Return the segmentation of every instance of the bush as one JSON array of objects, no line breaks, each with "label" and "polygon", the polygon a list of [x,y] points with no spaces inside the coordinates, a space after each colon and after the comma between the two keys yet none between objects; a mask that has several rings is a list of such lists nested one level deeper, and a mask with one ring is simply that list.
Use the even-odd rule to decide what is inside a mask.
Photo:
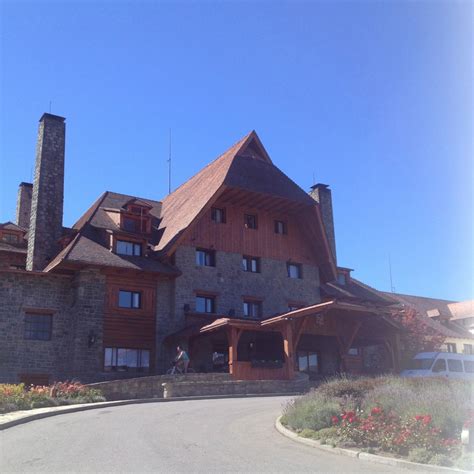
[{"label": "bush", "polygon": [[298,435],[304,438],[319,439],[316,437],[317,433],[317,432],[311,429],[303,429]]},{"label": "bush", "polygon": [[[462,426],[474,422],[474,414],[472,410],[473,386],[470,382],[440,379],[407,379],[391,376],[386,377],[353,379],[341,377],[328,381],[316,390],[286,406],[284,419],[288,426],[296,430],[310,429],[317,432],[311,436],[318,438],[325,443],[337,442],[343,445],[356,446],[360,448],[381,450],[407,456],[418,462],[432,462],[443,466],[461,456],[460,434]],[[332,433],[322,434],[323,429],[332,429]],[[463,460],[466,465],[471,460]]]},{"label": "bush", "polygon": [[411,450],[410,451],[408,457],[409,460],[413,462],[428,464],[433,456],[433,453],[425,448],[416,448]]},{"label": "bush", "polygon": [[433,378],[408,379],[395,377],[387,377],[384,384],[378,384],[366,394],[362,406],[366,410],[378,404],[384,407],[385,412],[394,412],[407,419],[423,413],[432,415],[433,425],[441,429],[444,437],[457,437],[465,420],[473,404],[473,387],[471,383],[458,380],[447,381],[443,379]]},{"label": "bush", "polygon": [[60,383],[56,383],[51,386],[32,386],[27,388],[22,384],[0,384],[0,413],[5,413],[17,410],[26,410],[34,408],[39,408],[51,406],[96,402],[105,400],[100,391],[95,389],[90,388],[77,382],[64,382]]},{"label": "bush", "polygon": [[313,392],[301,398],[286,406],[282,420],[283,423],[293,429],[299,431],[305,429],[310,429],[316,431],[331,426],[331,420],[333,416],[337,416],[340,412],[340,407],[338,403],[323,396],[317,392]]},{"label": "bush", "polygon": [[453,466],[453,460],[448,456],[444,454],[435,454],[431,459],[429,463],[430,464],[442,466],[449,467]]}]

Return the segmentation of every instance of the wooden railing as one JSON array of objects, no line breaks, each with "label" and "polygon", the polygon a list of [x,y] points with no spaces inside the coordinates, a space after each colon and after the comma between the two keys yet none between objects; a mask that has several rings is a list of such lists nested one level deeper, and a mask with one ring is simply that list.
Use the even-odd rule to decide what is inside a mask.
[{"label": "wooden railing", "polygon": [[231,370],[232,378],[235,380],[288,380],[288,375],[285,364],[284,362],[282,367],[275,368],[259,367],[252,367],[252,362],[235,361],[232,365]]}]

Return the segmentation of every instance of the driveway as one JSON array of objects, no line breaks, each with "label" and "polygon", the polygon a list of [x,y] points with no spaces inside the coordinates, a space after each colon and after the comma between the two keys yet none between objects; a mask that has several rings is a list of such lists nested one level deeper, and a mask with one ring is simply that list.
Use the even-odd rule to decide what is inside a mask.
[{"label": "driveway", "polygon": [[268,472],[375,473],[397,473],[399,469],[325,452],[293,442],[279,434],[274,427],[274,423],[288,397],[262,397],[141,404],[113,407],[61,415],[20,425],[0,432],[0,472],[177,472]]}]

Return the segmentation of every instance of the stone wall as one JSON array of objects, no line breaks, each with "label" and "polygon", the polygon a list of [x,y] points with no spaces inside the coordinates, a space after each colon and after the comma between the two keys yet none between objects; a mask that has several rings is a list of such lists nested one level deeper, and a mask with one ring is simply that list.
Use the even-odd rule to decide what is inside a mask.
[{"label": "stone wall", "polygon": [[169,375],[142,377],[138,378],[95,383],[88,386],[101,390],[107,400],[118,400],[148,398],[168,398],[172,397],[244,395],[283,393],[302,393],[308,390],[309,386],[308,376],[298,373],[296,380],[233,381],[229,374],[189,374],[187,375]]},{"label": "stone wall", "polygon": [[320,303],[319,283],[319,271],[317,266],[302,265],[303,279],[292,279],[287,276],[287,263],[283,261],[270,259],[261,259],[261,273],[246,272],[242,271],[242,254],[216,251],[216,267],[196,266],[195,247],[183,246],[176,251],[175,258],[176,266],[184,273],[176,281],[175,306],[175,321],[184,323],[184,305],[189,305],[191,311],[195,311],[195,290],[199,290],[216,293],[216,313],[220,315],[228,315],[230,310],[234,310],[236,317],[243,317],[243,296],[251,296],[262,300],[263,316],[266,317],[287,312],[289,302],[300,302],[308,304]]},{"label": "stone wall", "polygon": [[[97,270],[87,269],[77,273],[73,282],[74,300],[71,310],[72,319],[71,323],[74,335],[72,347],[72,376],[84,382],[95,381],[102,378],[103,366],[103,323],[106,288],[105,276]],[[90,343],[93,337],[94,343]]]},{"label": "stone wall", "polygon": [[101,390],[107,400],[117,400],[147,398],[163,398],[164,392],[163,383],[180,380],[182,382],[201,382],[205,380],[222,383],[230,380],[230,374],[189,374],[185,375],[169,375],[147,376],[139,377],[135,378],[100,382],[91,384],[88,386]]},{"label": "stone wall", "polygon": [[[63,380],[71,375],[71,352],[73,337],[73,329],[71,325],[71,307],[73,299],[72,284],[71,279],[67,277],[23,272],[0,271],[0,382],[19,382],[21,374],[48,374],[51,380]],[[35,310],[51,311],[52,316],[52,333],[51,340],[46,341],[25,339],[25,314],[28,310],[34,314]]]}]

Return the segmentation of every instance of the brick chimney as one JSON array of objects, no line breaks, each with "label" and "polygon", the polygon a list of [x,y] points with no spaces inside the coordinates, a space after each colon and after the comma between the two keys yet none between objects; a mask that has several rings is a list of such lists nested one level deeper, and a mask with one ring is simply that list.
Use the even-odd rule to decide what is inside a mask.
[{"label": "brick chimney", "polygon": [[329,185],[319,183],[312,186],[309,194],[315,201],[319,203],[322,218],[329,245],[332,251],[335,263],[337,262],[336,253],[336,249],[334,225],[331,190],[329,189]]},{"label": "brick chimney", "polygon": [[16,217],[16,224],[21,227],[25,229],[29,228],[31,209],[32,196],[32,192],[33,184],[24,182],[21,182],[19,186],[17,198]]},{"label": "brick chimney", "polygon": [[60,249],[58,243],[62,233],[64,182],[65,136],[65,118],[47,113],[40,118],[37,142],[35,172],[32,196],[30,225],[28,237],[27,270],[43,270]]}]

